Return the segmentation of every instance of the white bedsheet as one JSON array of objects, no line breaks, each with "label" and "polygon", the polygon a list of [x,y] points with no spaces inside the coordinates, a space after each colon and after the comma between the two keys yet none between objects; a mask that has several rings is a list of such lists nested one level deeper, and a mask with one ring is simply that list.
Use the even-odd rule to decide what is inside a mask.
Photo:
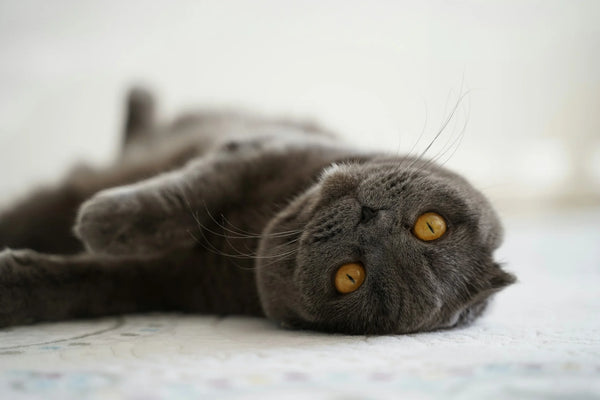
[{"label": "white bedsheet", "polygon": [[397,336],[348,336],[284,330],[265,320],[233,317],[223,318],[170,314],[116,317],[95,320],[45,324],[0,330],[0,399],[88,399],[283,398],[340,399],[402,398],[421,399],[456,397],[470,399],[541,398],[600,398],[600,210],[550,216],[513,218],[508,221],[507,238],[498,255],[519,278],[519,283],[501,293],[485,317],[470,327],[456,330]]}]

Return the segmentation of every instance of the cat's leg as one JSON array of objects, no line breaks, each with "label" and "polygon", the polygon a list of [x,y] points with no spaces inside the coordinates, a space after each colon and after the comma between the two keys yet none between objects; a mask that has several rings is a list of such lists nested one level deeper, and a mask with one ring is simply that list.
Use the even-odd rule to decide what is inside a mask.
[{"label": "cat's leg", "polygon": [[222,157],[217,153],[193,161],[181,169],[167,173],[130,185],[109,189],[101,192],[83,204],[78,214],[75,231],[90,252],[118,255],[149,255],[161,253],[179,247],[191,247],[197,243],[193,235],[198,229],[198,218],[205,220],[207,211],[218,209],[232,200],[239,201],[240,181],[248,172],[239,161]]},{"label": "cat's leg", "polygon": [[132,88],[128,94],[126,115],[124,131],[124,148],[133,142],[138,141],[145,136],[151,136],[155,123],[155,102],[151,93],[143,88]]},{"label": "cat's leg", "polygon": [[44,320],[49,321],[80,317],[88,317],[120,313],[142,311],[155,308],[160,309],[156,299],[161,299],[161,287],[145,264],[139,260],[120,260],[92,257],[88,254],[65,256],[46,255],[29,250],[5,250],[0,253],[0,327],[27,323]]},{"label": "cat's leg", "polygon": [[5,250],[0,253],[0,327],[40,321],[48,321],[138,312],[169,310],[206,313],[262,315],[252,269],[228,264],[226,259],[194,249],[189,251],[180,251],[157,258],[107,257],[86,253],[78,255],[63,256],[42,254],[29,250]]}]

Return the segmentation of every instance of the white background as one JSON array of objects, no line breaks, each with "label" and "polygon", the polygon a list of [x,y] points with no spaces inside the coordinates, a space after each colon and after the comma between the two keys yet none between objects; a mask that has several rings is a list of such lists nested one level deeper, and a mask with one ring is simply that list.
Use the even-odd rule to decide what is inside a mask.
[{"label": "white background", "polygon": [[[209,105],[243,106],[263,113],[313,117],[338,130],[359,146],[406,153],[417,143],[415,152],[423,151],[461,95],[467,93],[450,125],[429,153],[466,175],[507,213],[556,205],[600,205],[600,1],[438,1],[418,2],[382,1],[89,1],[1,1],[0,9],[0,203],[26,192],[34,183],[57,180],[77,159],[103,166],[111,160],[120,142],[123,95],[132,84],[143,83],[156,89],[163,117],[171,118],[180,110]],[[466,121],[463,139],[456,142]],[[442,154],[445,144],[455,146]]]}]

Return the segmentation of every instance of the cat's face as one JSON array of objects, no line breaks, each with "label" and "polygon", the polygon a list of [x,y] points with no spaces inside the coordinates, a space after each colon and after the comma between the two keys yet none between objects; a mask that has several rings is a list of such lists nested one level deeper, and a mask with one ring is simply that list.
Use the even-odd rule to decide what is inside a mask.
[{"label": "cat's face", "polygon": [[[295,327],[349,333],[403,333],[450,327],[469,322],[482,312],[490,295],[515,281],[513,276],[501,270],[491,257],[501,241],[502,231],[497,216],[485,198],[462,178],[440,167],[420,161],[398,158],[375,159],[366,163],[333,166],[324,172],[319,182],[279,213],[266,229],[259,250],[257,265],[257,281],[262,304],[267,316]],[[415,227],[420,216],[430,212],[440,217],[446,232],[424,238]],[[348,264],[358,265],[365,272],[362,284],[347,276],[355,286],[348,290],[340,290],[335,278],[347,273],[341,267]],[[288,236],[287,232],[299,230],[298,236]]]}]

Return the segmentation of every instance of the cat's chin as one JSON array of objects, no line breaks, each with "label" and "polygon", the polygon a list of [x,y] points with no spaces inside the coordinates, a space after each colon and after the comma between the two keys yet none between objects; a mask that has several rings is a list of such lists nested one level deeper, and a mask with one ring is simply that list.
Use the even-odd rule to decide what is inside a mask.
[{"label": "cat's chin", "polygon": [[303,317],[289,309],[283,314],[278,314],[279,320],[275,315],[269,316],[279,321],[282,327],[288,329],[318,331],[328,333],[338,333],[352,335],[397,335],[439,331],[468,327],[485,314],[491,299],[488,298],[469,305],[453,313],[449,316],[442,316],[438,314],[438,318],[417,324],[412,323],[408,326],[399,321],[394,321],[390,320],[370,325],[352,324],[345,323],[337,324],[330,321],[317,321],[314,317],[306,315]]}]

